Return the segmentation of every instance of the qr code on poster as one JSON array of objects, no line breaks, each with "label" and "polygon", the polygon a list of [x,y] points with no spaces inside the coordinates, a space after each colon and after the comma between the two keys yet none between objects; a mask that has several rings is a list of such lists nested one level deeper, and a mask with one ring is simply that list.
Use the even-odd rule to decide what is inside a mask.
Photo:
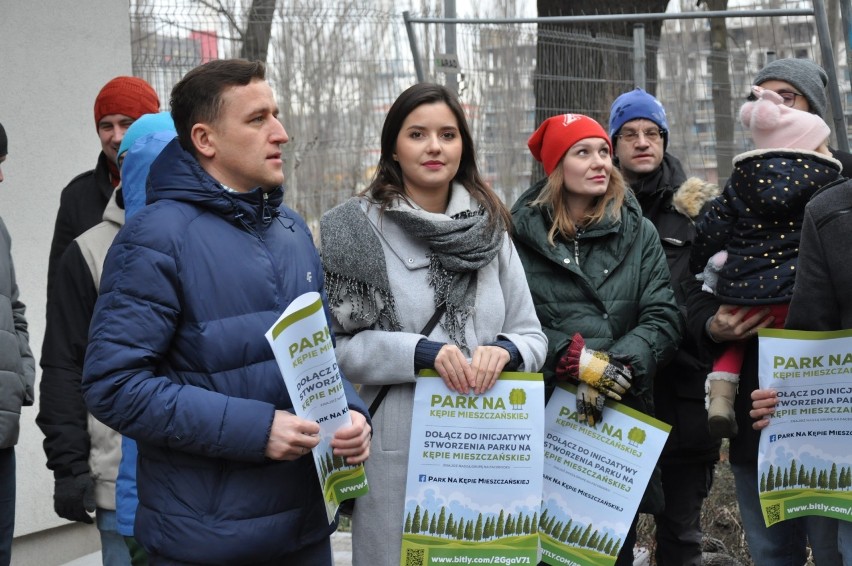
[{"label": "qr code on poster", "polygon": [[423,549],[407,549],[406,555],[406,559],[405,566],[424,566],[425,550]]},{"label": "qr code on poster", "polygon": [[770,526],[776,523],[781,521],[780,504],[774,504],[766,508],[767,522],[767,526]]}]

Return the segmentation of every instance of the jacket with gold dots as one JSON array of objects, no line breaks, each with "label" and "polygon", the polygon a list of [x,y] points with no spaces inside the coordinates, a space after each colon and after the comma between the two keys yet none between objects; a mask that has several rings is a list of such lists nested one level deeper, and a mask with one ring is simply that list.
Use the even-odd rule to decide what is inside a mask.
[{"label": "jacket with gold dots", "polygon": [[690,268],[693,273],[702,272],[709,258],[718,251],[727,250],[728,258],[719,275],[715,294],[726,303],[750,305],[788,302],[792,296],[801,230],[805,206],[816,191],[840,178],[841,164],[835,158],[811,151],[787,149],[752,150],[734,158],[734,170],[722,194],[713,201],[710,208],[697,225],[697,233],[690,259]]}]

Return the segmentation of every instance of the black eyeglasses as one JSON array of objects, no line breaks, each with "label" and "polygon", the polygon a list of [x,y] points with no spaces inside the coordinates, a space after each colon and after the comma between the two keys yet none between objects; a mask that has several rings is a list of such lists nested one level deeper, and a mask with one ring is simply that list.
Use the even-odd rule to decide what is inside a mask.
[{"label": "black eyeglasses", "polygon": [[640,135],[644,136],[644,139],[652,143],[658,141],[667,133],[666,130],[658,129],[650,129],[641,131],[625,130],[613,137],[619,138],[628,143],[634,142],[638,140]]},{"label": "black eyeglasses", "polygon": [[[789,107],[793,107],[797,96],[804,96],[803,94],[792,91],[786,90],[779,91],[773,91],[782,97],[784,105]],[[747,97],[747,101],[755,101],[759,98],[752,92]]]}]

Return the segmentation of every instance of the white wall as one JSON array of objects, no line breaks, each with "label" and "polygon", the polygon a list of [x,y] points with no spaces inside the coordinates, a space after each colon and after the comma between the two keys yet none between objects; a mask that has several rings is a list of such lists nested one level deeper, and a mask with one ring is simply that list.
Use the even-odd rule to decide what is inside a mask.
[{"label": "white wall", "polygon": [[[2,168],[6,179],[0,186],[0,212],[12,236],[12,250],[22,299],[26,304],[32,350],[38,359],[44,330],[47,259],[61,189],[76,175],[95,166],[100,146],[94,125],[93,102],[102,85],[115,76],[132,74],[128,1],[106,0],[67,1],[63,0],[0,0],[0,120],[9,136],[9,155]],[[34,423],[39,399],[34,407],[23,408],[21,437],[17,449],[17,511],[13,565],[58,564],[98,548],[94,528],[67,524],[53,513],[53,481],[41,445],[44,437]]]}]

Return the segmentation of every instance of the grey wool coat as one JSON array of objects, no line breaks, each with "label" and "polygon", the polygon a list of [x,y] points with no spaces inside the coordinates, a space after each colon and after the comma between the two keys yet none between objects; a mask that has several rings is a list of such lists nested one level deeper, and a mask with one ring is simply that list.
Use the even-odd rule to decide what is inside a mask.
[{"label": "grey wool coat", "polygon": [[[402,331],[363,330],[354,334],[346,326],[345,305],[334,312],[333,329],[337,338],[336,352],[339,365],[350,381],[361,385],[360,393],[368,405],[384,384],[393,384],[373,419],[373,434],[371,454],[365,468],[371,491],[356,501],[353,522],[353,566],[397,566],[400,562],[405,490],[415,379],[414,355],[416,345],[424,336],[419,333],[434,313],[434,292],[426,280],[429,264],[427,243],[410,236],[386,214],[380,218],[378,207],[361,202],[382,245],[391,289],[394,296]],[[465,329],[467,343],[471,351],[498,338],[510,340],[518,349],[524,362],[518,371],[538,371],[546,356],[547,340],[537,319],[520,258],[507,235],[501,249],[492,262],[479,270],[474,313],[469,319]],[[468,209],[476,209],[476,204],[461,186],[455,184],[446,215],[453,215]],[[439,323],[428,337],[433,341],[451,342]]]},{"label": "grey wool coat", "polygon": [[27,324],[25,317],[25,305],[20,301],[11,254],[11,240],[5,224],[0,219],[0,449],[14,446],[19,438],[21,406],[33,405],[34,396],[35,362],[29,346]]}]

